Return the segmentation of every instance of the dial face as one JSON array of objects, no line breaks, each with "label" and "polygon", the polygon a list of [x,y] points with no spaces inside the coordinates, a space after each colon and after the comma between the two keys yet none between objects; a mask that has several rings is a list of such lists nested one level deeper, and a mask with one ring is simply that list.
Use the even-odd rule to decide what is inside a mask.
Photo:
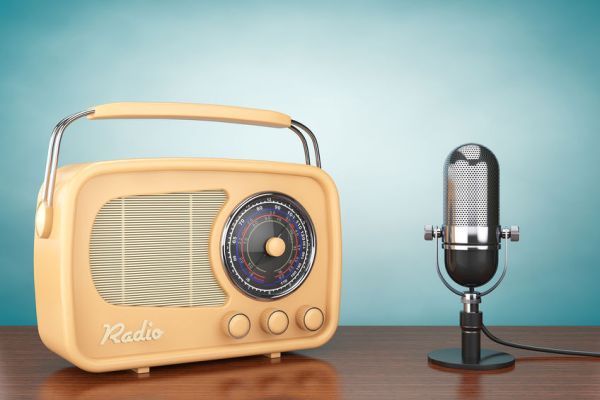
[{"label": "dial face", "polygon": [[298,288],[310,273],[314,259],[316,247],[316,240],[312,222],[303,207],[289,196],[277,193],[261,193],[245,200],[234,210],[225,227],[222,240],[222,257],[226,271],[234,284],[243,292],[251,297],[268,300],[278,298],[289,294]]}]

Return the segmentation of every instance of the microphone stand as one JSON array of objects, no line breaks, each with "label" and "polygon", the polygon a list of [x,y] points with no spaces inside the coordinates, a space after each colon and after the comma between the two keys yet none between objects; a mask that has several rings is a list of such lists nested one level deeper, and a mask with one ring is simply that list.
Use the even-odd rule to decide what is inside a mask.
[{"label": "microphone stand", "polygon": [[463,305],[463,309],[460,313],[461,340],[462,358],[463,362],[467,364],[478,364],[481,360],[481,340],[482,314],[479,310],[479,306],[481,299],[478,292],[473,291],[469,292],[465,292],[461,298]]},{"label": "microphone stand", "polygon": [[439,262],[439,238],[443,235],[440,228],[428,224],[425,228],[425,240],[431,240],[436,239],[436,262],[438,275],[446,287],[461,298],[463,309],[460,313],[461,341],[461,348],[449,348],[432,351],[428,355],[429,363],[448,368],[474,370],[491,370],[510,367],[514,365],[516,359],[510,354],[493,350],[481,348],[481,333],[483,325],[483,315],[479,308],[481,298],[494,290],[504,278],[508,268],[508,240],[519,241],[519,229],[515,226],[503,229],[501,237],[505,240],[505,259],[503,271],[499,279],[492,287],[481,293],[471,288],[467,291],[461,292],[450,285],[441,273]]}]

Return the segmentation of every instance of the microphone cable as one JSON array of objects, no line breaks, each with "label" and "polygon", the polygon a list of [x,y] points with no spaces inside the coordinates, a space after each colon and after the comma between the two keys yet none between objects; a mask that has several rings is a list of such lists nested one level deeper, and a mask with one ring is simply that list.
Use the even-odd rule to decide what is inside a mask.
[{"label": "microphone cable", "polygon": [[486,326],[482,324],[481,328],[484,334],[491,340],[501,345],[516,348],[533,351],[566,355],[596,357],[600,357],[600,352],[592,352],[572,350],[551,348],[534,346],[515,343],[509,342],[499,338],[495,336],[488,330]]}]

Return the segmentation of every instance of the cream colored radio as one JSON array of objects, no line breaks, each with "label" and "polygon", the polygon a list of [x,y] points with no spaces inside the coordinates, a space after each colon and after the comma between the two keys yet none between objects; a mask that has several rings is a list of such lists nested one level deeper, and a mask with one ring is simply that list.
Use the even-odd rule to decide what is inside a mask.
[{"label": "cream colored radio", "polygon": [[[66,118],[57,125],[51,137],[44,184],[40,192],[35,223],[35,288],[39,334],[47,347],[84,370],[97,372],[126,369],[146,372],[151,366],[262,354],[277,358],[283,352],[316,347],[328,341],[336,330],[339,313],[341,270],[341,232],[338,193],[332,180],[320,167],[320,157],[316,137],[306,126],[281,113],[246,108],[178,103],[116,103],[97,106]],[[67,126],[83,116],[90,120],[124,118],[190,119],[289,128],[301,139],[307,165],[278,162],[185,158],[122,160],[72,165],[57,168],[61,139]],[[312,142],[317,166],[312,166],[306,135]]]}]

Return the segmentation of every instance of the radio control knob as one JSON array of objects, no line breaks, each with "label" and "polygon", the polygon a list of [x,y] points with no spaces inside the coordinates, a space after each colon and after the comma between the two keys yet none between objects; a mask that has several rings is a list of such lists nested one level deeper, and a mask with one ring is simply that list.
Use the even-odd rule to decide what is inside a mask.
[{"label": "radio control knob", "polygon": [[278,237],[272,237],[267,240],[265,246],[265,250],[267,254],[273,257],[279,257],[284,254],[286,249],[286,245],[284,240]]},{"label": "radio control knob", "polygon": [[224,319],[224,329],[226,334],[231,337],[235,339],[240,339],[246,336],[249,331],[251,326],[250,319],[245,314],[236,312],[225,315],[227,316]]},{"label": "radio control knob", "polygon": [[319,330],[322,326],[324,322],[324,314],[319,308],[310,306],[303,306],[298,312],[296,317],[297,323],[301,328],[313,332]]},{"label": "radio control knob", "polygon": [[262,314],[261,321],[261,325],[264,331],[271,334],[275,335],[279,335],[285,332],[289,325],[289,319],[287,315],[284,311],[275,309],[268,309]]}]

